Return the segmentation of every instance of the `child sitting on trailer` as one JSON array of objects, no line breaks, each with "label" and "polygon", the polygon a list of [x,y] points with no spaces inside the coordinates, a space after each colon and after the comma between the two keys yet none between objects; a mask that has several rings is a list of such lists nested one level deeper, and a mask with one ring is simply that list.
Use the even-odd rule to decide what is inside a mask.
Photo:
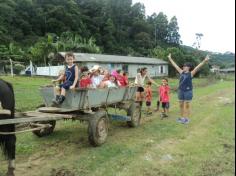
[{"label": "child sitting on trailer", "polygon": [[92,86],[92,82],[90,78],[89,72],[82,72],[80,78],[79,84],[79,88],[91,88]]},{"label": "child sitting on trailer", "polygon": [[101,69],[99,65],[95,65],[91,70],[90,68],[91,78],[92,84],[92,88],[100,88],[101,83],[104,77],[104,75],[101,75]]},{"label": "child sitting on trailer", "polygon": [[128,72],[123,72],[123,77],[125,85],[126,86],[130,85],[129,84],[128,76]]},{"label": "child sitting on trailer", "polygon": [[79,70],[77,66],[74,63],[74,61],[75,57],[73,53],[70,52],[65,54],[65,60],[67,64],[66,66],[65,73],[65,81],[61,84],[59,86],[61,91],[57,92],[56,97],[53,101],[54,104],[58,105],[63,103],[65,99],[66,91],[67,90],[71,89],[75,89],[76,86],[78,81]]}]

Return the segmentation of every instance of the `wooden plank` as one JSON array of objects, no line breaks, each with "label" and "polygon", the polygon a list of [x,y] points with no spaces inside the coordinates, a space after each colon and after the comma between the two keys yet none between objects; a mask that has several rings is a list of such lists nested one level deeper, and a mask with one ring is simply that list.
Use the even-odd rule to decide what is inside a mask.
[{"label": "wooden plank", "polygon": [[43,107],[38,109],[39,112],[48,113],[64,113],[78,111],[78,109],[67,109],[63,108],[51,107]]},{"label": "wooden plank", "polygon": [[0,115],[11,115],[11,111],[10,110],[0,109]]},{"label": "wooden plank", "polygon": [[24,113],[21,113],[21,115],[27,116],[24,118],[20,118],[10,119],[0,120],[0,125],[13,124],[28,123],[35,122],[39,122],[55,120],[60,120],[66,118],[66,119],[71,118],[72,118],[73,115],[57,114],[44,113],[36,112],[28,112]]}]

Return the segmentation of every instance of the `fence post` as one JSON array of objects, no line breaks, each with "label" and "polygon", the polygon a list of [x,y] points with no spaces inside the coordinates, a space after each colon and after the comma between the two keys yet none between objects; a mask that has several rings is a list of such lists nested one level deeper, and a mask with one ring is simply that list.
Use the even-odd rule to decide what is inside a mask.
[{"label": "fence post", "polygon": [[10,59],[11,71],[11,76],[13,77],[14,76],[13,69],[13,63],[12,59]]},{"label": "fence post", "polygon": [[33,65],[31,59],[30,61],[30,69],[31,75],[30,76],[34,75],[33,74]]},{"label": "fence post", "polygon": [[51,67],[50,63],[48,63],[49,67],[49,76],[51,76],[51,68],[50,65]]}]

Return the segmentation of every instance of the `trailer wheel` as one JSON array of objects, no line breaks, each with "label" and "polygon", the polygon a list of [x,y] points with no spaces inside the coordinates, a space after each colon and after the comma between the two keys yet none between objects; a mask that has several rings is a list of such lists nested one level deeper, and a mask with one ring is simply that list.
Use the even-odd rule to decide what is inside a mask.
[{"label": "trailer wheel", "polygon": [[139,104],[134,102],[133,102],[127,112],[127,115],[130,116],[131,116],[131,121],[128,121],[127,123],[129,127],[136,127],[140,125],[141,115],[141,108]]},{"label": "trailer wheel", "polygon": [[100,146],[104,143],[105,143],[108,135],[108,127],[109,121],[107,115],[105,111],[100,111],[95,114],[90,118],[88,128],[88,139],[90,144],[95,147]]},{"label": "trailer wheel", "polygon": [[54,120],[52,121],[38,122],[35,123],[38,124],[47,124],[51,125],[51,127],[42,129],[40,130],[33,131],[32,133],[39,137],[42,137],[50,135],[52,132],[53,134],[54,129],[56,125],[56,121]]}]

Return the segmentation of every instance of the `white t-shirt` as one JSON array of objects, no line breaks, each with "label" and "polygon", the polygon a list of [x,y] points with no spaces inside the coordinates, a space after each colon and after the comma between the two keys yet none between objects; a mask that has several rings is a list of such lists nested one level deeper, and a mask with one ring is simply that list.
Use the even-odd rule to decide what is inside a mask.
[{"label": "white t-shirt", "polygon": [[115,83],[109,80],[104,82],[106,83],[104,84],[106,84],[108,88],[116,88],[117,86]]},{"label": "white t-shirt", "polygon": [[102,81],[104,77],[104,75],[99,75],[97,76],[92,76],[91,80],[92,82],[92,86],[93,88],[97,88],[100,84]]},{"label": "white t-shirt", "polygon": [[149,79],[149,76],[148,75],[142,76],[141,73],[138,73],[135,79],[135,84],[141,87],[145,86],[144,85],[145,78],[148,77]]}]

